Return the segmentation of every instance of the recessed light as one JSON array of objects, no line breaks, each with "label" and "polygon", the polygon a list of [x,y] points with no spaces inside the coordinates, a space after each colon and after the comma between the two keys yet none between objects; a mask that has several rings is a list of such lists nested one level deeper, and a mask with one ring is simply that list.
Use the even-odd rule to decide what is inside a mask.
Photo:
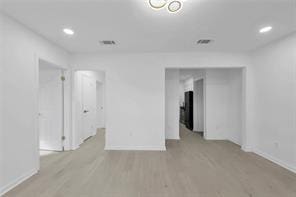
[{"label": "recessed light", "polygon": [[63,31],[65,34],[70,35],[74,35],[74,31],[73,30],[68,28],[64,28]]},{"label": "recessed light", "polygon": [[271,26],[267,26],[262,28],[258,31],[261,33],[266,33],[272,30],[272,27]]},{"label": "recessed light", "polygon": [[154,9],[160,9],[164,7],[167,3],[168,0],[149,0],[149,5]]},{"label": "recessed light", "polygon": [[182,7],[182,3],[179,1],[173,1],[169,3],[168,7],[168,11],[172,13],[178,12]]}]

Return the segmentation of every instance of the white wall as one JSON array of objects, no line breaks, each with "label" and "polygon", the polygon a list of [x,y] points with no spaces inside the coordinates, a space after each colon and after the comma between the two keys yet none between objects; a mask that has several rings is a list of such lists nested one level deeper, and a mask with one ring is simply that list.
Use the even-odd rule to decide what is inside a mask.
[{"label": "white wall", "polygon": [[228,113],[227,112],[229,105],[229,98],[228,100],[229,92],[227,71],[222,71],[220,72],[216,70],[207,71],[206,92],[206,128],[205,137],[206,139],[217,140],[227,139],[228,125],[229,123],[227,117]]},{"label": "white wall", "polygon": [[183,94],[184,96],[184,92],[191,91],[193,91],[193,87],[194,79],[195,78],[191,77],[183,81],[183,87],[184,91]]},{"label": "white wall", "polygon": [[3,37],[4,41],[3,46],[4,50],[3,54],[4,62],[3,72],[6,74],[0,77],[3,81],[3,89],[1,93],[3,97],[3,106],[1,112],[5,114],[2,118],[2,126],[4,131],[1,145],[0,154],[3,160],[1,162],[2,166],[2,170],[0,190],[0,194],[6,191],[19,182],[36,172],[39,166],[39,156],[37,150],[37,127],[38,99],[37,95],[38,91],[38,64],[37,57],[40,57],[56,64],[66,66],[68,65],[68,54],[63,50],[33,33],[16,22],[5,16],[0,13],[0,17],[3,21]]},{"label": "white wall", "polygon": [[231,107],[229,108],[228,115],[230,123],[229,124],[229,130],[227,135],[227,139],[239,145],[242,145],[242,141],[243,125],[243,112],[244,114],[243,108],[244,102],[243,97],[245,89],[244,90],[243,81],[243,70],[241,69],[232,69],[230,70],[229,71],[229,103]]},{"label": "white wall", "polygon": [[105,72],[103,71],[96,71],[86,70],[82,70],[77,72],[78,74],[79,75],[84,74],[82,75],[86,75],[94,79],[99,82],[104,83],[105,83]]},{"label": "white wall", "polygon": [[180,81],[179,84],[179,106],[184,106],[184,101],[185,97],[184,92],[185,92],[184,81]]},{"label": "white wall", "polygon": [[241,140],[242,130],[242,93],[243,89],[242,84],[242,69],[207,69],[206,72],[206,112],[206,131],[205,135],[206,139],[210,139],[221,140],[226,139],[234,142],[240,145],[242,144]]},{"label": "white wall", "polygon": [[194,87],[194,81],[201,79],[205,77],[205,69],[191,69],[193,68],[187,69],[181,69],[180,72],[180,76],[183,76],[180,78],[184,78],[186,79],[179,81],[183,84],[184,88],[184,92],[189,91],[193,91]]},{"label": "white wall", "polygon": [[296,34],[290,35],[290,36],[252,52],[251,55],[253,62],[253,74],[252,72],[254,83],[253,87],[254,104],[252,110],[253,122],[254,142],[255,140],[254,151],[296,172]]},{"label": "white wall", "polygon": [[179,91],[180,93],[179,87],[180,89],[179,69],[166,69],[165,74],[165,138],[168,139],[180,139],[179,132],[179,109],[180,111],[179,102]]},{"label": "white wall", "polygon": [[204,79],[199,79],[201,80],[194,81],[194,97],[193,95],[194,101],[193,108],[194,126],[193,130],[195,131],[202,132],[204,131],[204,107],[205,103],[204,94]]},{"label": "white wall", "polygon": [[[4,47],[0,47],[0,177],[3,177],[4,177],[4,159],[2,154],[2,150],[4,150],[4,145],[3,147],[4,141],[3,124],[2,119],[3,121],[3,104],[2,106],[3,98],[3,78],[4,74],[3,71],[4,63],[3,59]],[[0,14],[0,46],[2,46],[4,45],[3,40],[3,19]],[[0,197],[1,195],[1,189],[4,184],[4,180],[1,178],[0,181]]]},{"label": "white wall", "polygon": [[75,68],[84,69],[100,69],[106,71],[106,149],[133,149],[158,150],[165,149],[165,67],[186,68],[191,67],[195,68],[212,67],[239,67],[248,66],[249,62],[249,58],[241,54],[213,53],[145,53],[141,54],[100,54],[82,54],[73,56],[73,64]]}]

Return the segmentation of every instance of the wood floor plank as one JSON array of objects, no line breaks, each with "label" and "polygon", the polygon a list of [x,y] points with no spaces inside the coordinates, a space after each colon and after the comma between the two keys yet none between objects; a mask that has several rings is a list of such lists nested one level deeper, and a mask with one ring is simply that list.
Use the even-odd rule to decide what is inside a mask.
[{"label": "wood floor plank", "polygon": [[206,141],[199,134],[191,132],[181,126],[181,141],[170,140],[166,143],[167,151],[104,151],[104,130],[99,130],[97,135],[85,142],[78,150],[48,155],[41,157],[41,167],[40,172],[5,195],[7,197],[126,197],[232,197],[296,197],[296,175],[277,165],[257,155],[241,151],[240,147],[228,141]]}]

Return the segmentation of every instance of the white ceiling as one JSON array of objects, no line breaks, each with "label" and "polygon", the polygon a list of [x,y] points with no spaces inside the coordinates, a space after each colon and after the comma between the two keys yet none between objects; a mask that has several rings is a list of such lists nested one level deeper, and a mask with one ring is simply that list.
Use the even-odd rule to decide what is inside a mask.
[{"label": "white ceiling", "polygon": [[[83,53],[92,52],[166,52],[189,51],[248,51],[291,33],[296,30],[296,0],[185,0],[183,8],[179,13],[175,14],[168,13],[165,9],[158,11],[150,9],[146,0],[4,0],[3,7],[4,12],[40,34],[71,52]],[[273,25],[273,31],[264,35],[258,33],[259,28],[266,25]],[[62,31],[63,27],[72,27],[75,31],[75,35],[71,38],[64,35]],[[197,39],[211,39],[215,40],[212,44],[205,46],[196,45]],[[99,44],[99,40],[115,40],[118,44],[114,46],[103,46]]]}]

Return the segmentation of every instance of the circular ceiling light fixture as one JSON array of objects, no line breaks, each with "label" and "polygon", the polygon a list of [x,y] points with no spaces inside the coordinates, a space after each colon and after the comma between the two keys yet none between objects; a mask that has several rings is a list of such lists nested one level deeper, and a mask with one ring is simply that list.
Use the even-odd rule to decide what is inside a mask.
[{"label": "circular ceiling light fixture", "polygon": [[182,3],[179,1],[173,1],[169,3],[168,7],[168,11],[172,13],[175,13],[179,11],[179,9],[180,11],[182,7]]},{"label": "circular ceiling light fixture", "polygon": [[167,3],[168,0],[149,0],[149,5],[154,9],[160,9],[164,7]]}]

